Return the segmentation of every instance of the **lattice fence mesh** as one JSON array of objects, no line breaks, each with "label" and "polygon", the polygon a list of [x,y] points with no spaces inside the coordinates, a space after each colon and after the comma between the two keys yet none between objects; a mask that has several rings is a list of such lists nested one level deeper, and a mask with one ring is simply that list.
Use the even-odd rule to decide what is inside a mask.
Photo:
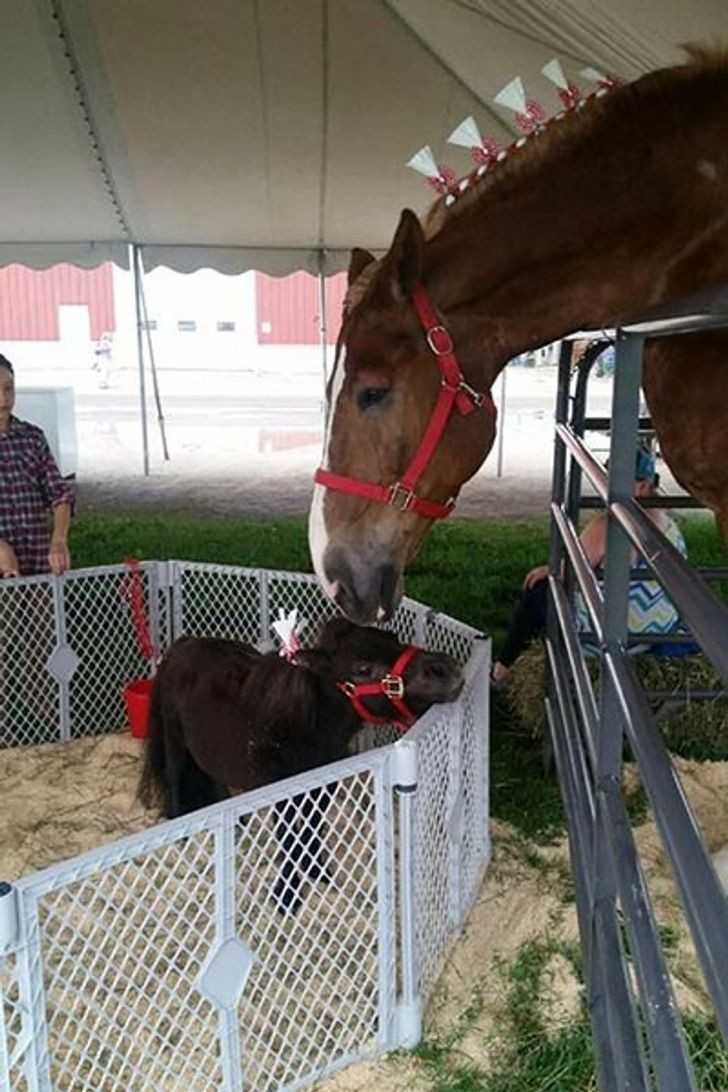
[{"label": "lattice fence mesh", "polygon": [[442,956],[453,927],[450,882],[451,853],[459,851],[450,838],[448,801],[452,775],[449,762],[451,725],[448,714],[430,719],[427,731],[417,741],[417,791],[414,802],[414,890],[413,901],[417,909],[415,921],[415,957],[419,991],[425,1000],[436,980]]},{"label": "lattice fence mesh", "polygon": [[211,564],[172,562],[172,575],[177,591],[174,608],[173,636],[188,635],[227,638],[255,644],[268,635],[262,629],[262,604],[260,575],[257,571]]},{"label": "lattice fence mesh", "polygon": [[53,1089],[80,1092],[214,1087],[220,1084],[220,1065],[213,1005],[196,990],[196,980],[211,949],[215,934],[214,834],[206,830],[106,867],[101,866],[41,896],[38,903],[39,959],[42,964],[47,1010],[47,1040]]},{"label": "lattice fence mesh", "polygon": [[17,1092],[26,1092],[28,1086],[21,1068],[21,1053],[25,1023],[23,1017],[23,1008],[20,1001],[20,992],[18,980],[18,959],[14,954],[10,953],[0,957],[0,1033],[4,1027],[4,1035],[0,1034],[0,1088],[4,1088],[3,1080],[7,1080],[11,1088]]},{"label": "lattice fence mesh", "polygon": [[0,581],[0,743],[1,747],[57,741],[61,738],[61,689],[59,683],[48,671],[48,664],[56,645],[56,633],[53,586],[47,580],[34,578],[23,581]]},{"label": "lattice fence mesh", "polygon": [[[247,823],[235,853],[239,898],[236,909],[236,930],[257,956],[239,1007],[246,1081],[258,1092],[270,1092],[305,1079],[348,1056],[373,1054],[386,1033],[379,1020],[380,1007],[391,1008],[394,996],[380,998],[380,961],[393,951],[388,896],[383,907],[378,887],[376,794],[372,770],[342,778],[329,788],[315,789],[256,813]],[[278,829],[278,840],[271,844],[271,831]],[[389,815],[379,820],[388,827]],[[387,931],[382,952],[382,929]],[[391,878],[382,890],[391,889]]]},{"label": "lattice fence mesh", "polygon": [[[69,708],[71,735],[75,737],[106,733],[123,728],[127,722],[122,696],[124,685],[132,679],[148,677],[151,666],[140,652],[125,591],[128,574],[124,568],[115,567],[71,574],[63,582],[63,624],[65,641],[77,658],[77,665],[69,681]],[[153,641],[157,647],[161,646],[156,588],[156,566],[152,563],[142,566],[139,577]]]},{"label": "lattice fence mesh", "polygon": [[[313,641],[322,624],[339,613],[337,609],[323,593],[314,578],[305,574],[267,573],[268,614],[268,624],[278,619],[280,609],[286,614],[294,608],[298,610],[299,617],[307,619],[307,626],[301,631],[302,643]],[[270,637],[269,629],[263,636]]]}]

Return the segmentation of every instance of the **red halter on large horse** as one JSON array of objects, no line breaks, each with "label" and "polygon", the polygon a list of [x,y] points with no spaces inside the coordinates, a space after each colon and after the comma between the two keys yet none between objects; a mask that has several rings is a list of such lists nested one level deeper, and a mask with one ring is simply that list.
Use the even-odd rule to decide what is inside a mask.
[{"label": "red halter on large horse", "polygon": [[[403,211],[391,248],[382,261],[355,249],[349,271],[350,305],[342,328],[330,387],[324,458],[314,492],[310,523],[310,550],[321,584],[351,618],[360,622],[391,616],[401,594],[404,572],[434,520],[449,513],[460,489],[485,460],[495,438],[495,415],[488,391],[501,368],[519,352],[551,342],[573,330],[619,324],[653,306],[675,302],[697,290],[728,281],[728,55],[693,52],[689,64],[653,73],[591,101],[516,146],[487,172],[474,173],[454,204],[440,197],[422,226],[412,211]],[[667,462],[683,485],[715,510],[725,537],[728,532],[728,436],[720,424],[728,415],[728,335],[716,333],[663,340],[647,348],[645,388]]]}]

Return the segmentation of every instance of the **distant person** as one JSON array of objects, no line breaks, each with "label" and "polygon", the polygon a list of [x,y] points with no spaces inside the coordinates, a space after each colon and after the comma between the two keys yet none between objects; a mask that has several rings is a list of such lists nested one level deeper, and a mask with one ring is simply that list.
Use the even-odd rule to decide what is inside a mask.
[{"label": "distant person", "polygon": [[99,373],[99,389],[108,389],[110,384],[113,344],[113,335],[108,332],[104,332],[101,336],[96,345],[94,351],[95,360],[91,368]]},{"label": "distant person", "polygon": [[[532,641],[545,631],[548,594],[548,565],[540,565],[526,575],[519,600],[515,607],[506,639],[492,670],[492,685],[497,689],[510,682],[512,665]],[[674,606],[658,581],[651,579],[633,579],[630,584],[628,622],[630,635],[667,634],[676,631],[681,621]],[[590,521],[580,535],[580,541],[589,563],[599,576],[605,559],[608,522],[607,514],[604,510]],[[656,496],[659,484],[653,453],[640,445],[636,455],[634,496],[638,499]],[[683,556],[687,556],[687,548],[679,527],[665,509],[651,508],[646,512],[663,534]],[[590,632],[590,619],[581,595],[576,593],[576,626],[582,632]],[[647,563],[633,551],[632,567],[648,570]]]},{"label": "distant person", "polygon": [[74,498],[72,486],[60,474],[43,431],[37,426],[14,417],[15,389],[13,365],[0,354],[0,578],[51,572],[59,576],[72,566],[67,542]]}]

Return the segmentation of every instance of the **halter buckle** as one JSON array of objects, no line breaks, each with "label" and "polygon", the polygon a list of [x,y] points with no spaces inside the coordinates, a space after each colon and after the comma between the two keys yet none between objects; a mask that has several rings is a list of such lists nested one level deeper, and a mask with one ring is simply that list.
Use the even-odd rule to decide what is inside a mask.
[{"label": "halter buckle", "polygon": [[351,698],[355,696],[356,688],[356,684],[350,681],[343,681],[338,684],[340,690],[347,695],[347,697]]},{"label": "halter buckle", "polygon": [[[452,355],[454,352],[454,346],[450,335],[447,329],[442,325],[436,325],[426,330],[426,337],[427,343],[431,351],[437,356]],[[442,343],[438,346],[436,339]]]},{"label": "halter buckle", "polygon": [[382,678],[381,682],[382,690],[388,699],[402,699],[404,695],[404,682],[401,676],[387,675]]},{"label": "halter buckle", "polygon": [[392,485],[389,489],[387,499],[387,504],[402,512],[409,510],[412,506],[416,498],[415,492],[407,488],[398,482]]}]

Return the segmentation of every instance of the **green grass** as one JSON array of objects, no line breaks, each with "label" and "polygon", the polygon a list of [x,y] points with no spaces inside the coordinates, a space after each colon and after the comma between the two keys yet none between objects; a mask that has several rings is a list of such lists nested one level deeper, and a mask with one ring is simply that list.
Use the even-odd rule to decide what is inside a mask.
[{"label": "green grass", "polygon": [[[581,954],[577,946],[548,935],[525,942],[510,963],[502,962],[498,968],[502,986],[497,1002],[497,1037],[488,1053],[493,1060],[487,1072],[464,1057],[460,1044],[482,1013],[486,998],[476,988],[472,1002],[451,1034],[445,1038],[428,1037],[413,1053],[422,1064],[432,1092],[592,1092],[597,1088],[591,1027],[585,1003],[566,1023],[552,1028],[547,1024],[549,963],[557,955],[569,962],[579,983],[583,983]],[[728,1056],[714,1020],[702,1014],[689,1012],[682,1015],[686,1041],[700,1092],[724,1092],[728,1087]],[[677,941],[670,927],[660,927],[661,938],[669,954]]]},{"label": "green grass", "polygon": [[[407,594],[491,634],[497,652],[525,573],[548,556],[548,523],[544,520],[515,522],[453,520],[437,527],[426,541],[407,578]],[[72,543],[75,566],[89,566],[119,562],[128,557],[192,560],[299,571],[310,571],[305,520],[290,518],[261,520],[137,515],[85,515],[75,520]],[[499,694],[493,702],[491,757],[492,815],[512,823],[522,834],[538,841],[548,841],[565,829],[560,798],[555,780],[543,774],[541,745],[515,717]],[[728,564],[728,560],[711,519],[692,517],[683,523],[691,557],[698,565]]]}]

